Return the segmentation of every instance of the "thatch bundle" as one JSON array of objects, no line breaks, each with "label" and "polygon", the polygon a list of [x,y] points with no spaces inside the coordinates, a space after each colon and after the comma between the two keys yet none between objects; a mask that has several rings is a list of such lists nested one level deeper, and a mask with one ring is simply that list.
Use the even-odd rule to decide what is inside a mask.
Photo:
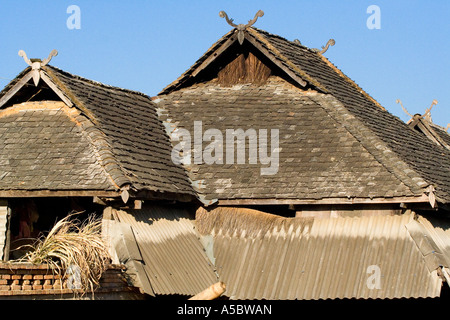
[{"label": "thatch bundle", "polygon": [[268,233],[275,231],[285,230],[286,231],[291,228],[303,230],[307,226],[311,226],[313,222],[313,218],[288,218],[252,209],[231,207],[219,207],[209,210],[200,207],[196,213],[196,220],[197,230],[202,234],[218,233],[232,235],[238,237],[248,237],[253,238],[258,237],[262,237]]},{"label": "thatch bundle", "polygon": [[73,214],[58,221],[51,230],[46,237],[41,237],[32,245],[32,249],[21,261],[31,262],[33,264],[47,264],[50,269],[66,277],[70,277],[75,269],[79,272],[81,289],[83,293],[90,291],[93,292],[108,264],[110,260],[109,254],[105,244],[101,236],[101,220],[95,218],[91,216],[83,222],[73,218]]}]

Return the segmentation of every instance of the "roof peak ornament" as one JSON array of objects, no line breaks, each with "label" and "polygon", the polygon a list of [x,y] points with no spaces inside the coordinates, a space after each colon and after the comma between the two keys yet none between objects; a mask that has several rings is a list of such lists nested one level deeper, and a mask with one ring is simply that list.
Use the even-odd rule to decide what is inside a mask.
[{"label": "roof peak ornament", "polygon": [[242,45],[242,44],[244,40],[244,32],[247,28],[252,26],[257,21],[258,17],[262,17],[264,16],[264,12],[262,10],[258,10],[253,19],[249,20],[247,24],[240,24],[236,25],[233,21],[235,20],[229,18],[225,11],[221,11],[220,10],[219,15],[221,18],[225,18],[228,24],[238,30],[238,34],[237,35],[239,43]]},{"label": "roof peak ornament", "polygon": [[424,115],[421,116],[430,122],[432,122],[431,116],[431,112],[430,114],[432,107],[433,109],[433,106],[438,104],[438,101],[435,99],[434,99],[431,104],[431,106],[427,109],[426,110],[424,114]]},{"label": "roof peak ornament", "polygon": [[330,46],[334,46],[335,44],[335,40],[333,39],[329,39],[325,46],[322,46],[322,50],[316,49],[311,49],[315,52],[320,53],[318,54],[323,54],[327,51]]},{"label": "roof peak ornament", "polygon": [[411,117],[409,118],[413,118],[413,115],[409,113],[405,107],[403,105],[401,100],[400,99],[396,99],[396,103],[401,105],[403,111],[409,116]]},{"label": "roof peak ornament", "polygon": [[38,85],[40,78],[40,74],[39,72],[40,68],[46,65],[51,61],[52,57],[57,56],[58,52],[57,50],[53,49],[47,58],[43,60],[37,59],[29,59],[26,54],[24,50],[19,50],[18,55],[22,57],[27,64],[32,67],[31,74],[32,72],[33,81],[36,87]]},{"label": "roof peak ornament", "polygon": [[[432,102],[430,107],[426,109],[423,115],[417,115],[417,119],[420,119],[425,118],[427,121],[432,122],[431,115],[431,111],[433,107],[434,106],[438,104],[438,102],[435,98]],[[406,114],[412,118],[415,118],[415,116],[414,116],[407,111],[404,107],[401,100],[399,99],[398,98],[395,102],[400,104],[403,110]]]}]

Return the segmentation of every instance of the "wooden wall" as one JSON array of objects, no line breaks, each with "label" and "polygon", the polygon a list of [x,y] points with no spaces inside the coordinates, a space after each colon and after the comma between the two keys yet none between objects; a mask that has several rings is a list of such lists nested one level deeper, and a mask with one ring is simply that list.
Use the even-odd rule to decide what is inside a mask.
[{"label": "wooden wall", "polygon": [[311,206],[305,205],[303,206],[295,206],[296,212],[296,217],[308,217],[321,218],[344,217],[372,216],[377,215],[393,215],[402,213],[402,209],[397,205],[396,206],[392,205],[317,205]]},{"label": "wooden wall", "polygon": [[7,236],[7,220],[8,210],[7,201],[5,200],[0,200],[0,261],[4,259],[5,257],[5,248]]},{"label": "wooden wall", "polygon": [[218,76],[218,80],[221,85],[229,86],[240,83],[253,83],[259,85],[265,83],[271,74],[271,69],[262,62],[254,55],[250,52],[242,53],[238,56],[221,70],[219,71]]}]

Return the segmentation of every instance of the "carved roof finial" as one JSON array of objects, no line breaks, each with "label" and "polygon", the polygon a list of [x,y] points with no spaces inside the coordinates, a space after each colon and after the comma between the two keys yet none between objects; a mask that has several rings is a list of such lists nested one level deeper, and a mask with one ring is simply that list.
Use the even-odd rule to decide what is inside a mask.
[{"label": "carved roof finial", "polygon": [[36,87],[38,84],[40,79],[40,75],[39,71],[41,67],[46,65],[51,61],[52,57],[56,56],[58,54],[57,50],[53,49],[50,53],[48,57],[42,61],[38,59],[29,59],[24,51],[25,50],[19,50],[18,55],[22,57],[27,64],[32,67],[32,71],[33,81]]},{"label": "carved roof finial", "polygon": [[403,110],[406,114],[412,118],[413,118],[413,115],[410,114],[403,105],[401,100],[399,98],[398,100],[397,98],[396,103],[399,103],[401,106]]},{"label": "carved roof finial", "polygon": [[423,114],[421,118],[424,118],[430,122],[432,122],[431,115],[430,113],[432,108],[433,108],[433,106],[438,104],[438,101],[435,99],[434,99],[431,104],[431,106],[427,109],[426,110],[424,114]]},{"label": "carved roof finial", "polygon": [[247,24],[241,24],[237,25],[233,22],[234,20],[229,18],[225,11],[221,11],[220,10],[219,15],[221,18],[225,18],[228,24],[238,30],[238,35],[237,35],[239,43],[242,45],[242,44],[244,40],[244,30],[253,25],[257,21],[258,17],[260,17],[264,16],[264,12],[262,10],[258,10],[253,19],[249,20]]},{"label": "carved roof finial", "polygon": [[438,102],[435,98],[432,102],[430,107],[426,109],[425,113],[423,115],[417,114],[414,116],[412,115],[404,108],[402,103],[400,99],[398,99],[397,98],[396,103],[400,103],[401,106],[403,110],[407,115],[411,117],[412,118],[408,121],[412,121],[413,117],[415,119],[421,119],[423,118],[429,122],[432,122],[431,115],[430,113],[433,107],[434,106],[438,104]]},{"label": "carved roof finial", "polygon": [[325,46],[322,46],[322,50],[316,49],[312,49],[313,51],[318,53],[321,54],[325,53],[328,50],[329,46],[334,46],[335,44],[335,40],[333,39],[329,39]]}]

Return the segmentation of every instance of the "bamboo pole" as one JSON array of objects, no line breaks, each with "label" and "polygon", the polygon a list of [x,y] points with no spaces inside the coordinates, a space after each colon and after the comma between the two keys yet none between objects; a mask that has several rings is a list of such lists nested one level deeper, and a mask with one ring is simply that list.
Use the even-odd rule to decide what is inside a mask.
[{"label": "bamboo pole", "polygon": [[225,292],[226,288],[226,287],[225,283],[221,282],[217,282],[201,292],[190,298],[189,300],[212,300],[217,298]]}]

